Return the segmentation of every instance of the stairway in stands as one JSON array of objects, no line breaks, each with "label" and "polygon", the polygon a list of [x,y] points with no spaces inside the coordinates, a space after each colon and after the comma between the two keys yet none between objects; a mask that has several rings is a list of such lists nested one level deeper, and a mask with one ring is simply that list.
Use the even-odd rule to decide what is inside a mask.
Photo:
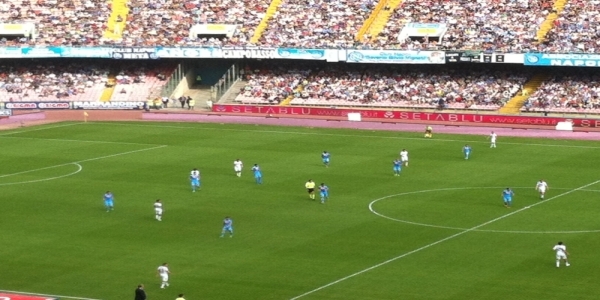
[{"label": "stairway in stands", "polygon": [[548,33],[554,26],[554,22],[562,12],[568,0],[556,0],[553,5],[553,8],[555,12],[551,12],[542,23],[536,34],[536,40],[540,43],[544,42]]},{"label": "stairway in stands", "polygon": [[401,4],[403,0],[380,0],[373,10],[371,14],[359,30],[359,31],[355,37],[356,42],[365,42],[365,35],[369,36],[371,41],[374,41],[382,30],[384,29],[395,9]]},{"label": "stairway in stands", "polygon": [[525,103],[530,96],[542,85],[544,81],[550,79],[550,75],[543,73],[538,73],[531,78],[528,82],[523,85],[523,90],[519,93],[513,97],[501,108],[500,108],[499,112],[505,114],[518,114]]},{"label": "stairway in stands", "polygon": [[111,70],[109,74],[108,73],[108,78],[106,86],[104,90],[101,95],[99,100],[103,102],[109,102],[111,99],[114,92],[115,91],[117,82],[116,77],[117,73],[116,70]]},{"label": "stairway in stands", "polygon": [[256,45],[259,41],[267,27],[269,22],[277,11],[282,2],[282,0],[272,0],[264,16],[261,21],[257,26],[254,32],[253,36],[250,41],[251,43]]},{"label": "stairway in stands", "polygon": [[128,4],[128,0],[113,0],[110,2],[111,6],[111,13],[107,21],[106,28],[103,36],[108,39],[115,40],[120,40],[125,29],[127,19],[129,11]]},{"label": "stairway in stands", "polygon": [[287,98],[280,102],[279,106],[288,106],[292,103],[291,102],[295,97],[294,95],[297,93],[301,93],[304,89],[304,87],[302,83],[301,83],[294,89],[294,93],[293,93],[287,97]]}]

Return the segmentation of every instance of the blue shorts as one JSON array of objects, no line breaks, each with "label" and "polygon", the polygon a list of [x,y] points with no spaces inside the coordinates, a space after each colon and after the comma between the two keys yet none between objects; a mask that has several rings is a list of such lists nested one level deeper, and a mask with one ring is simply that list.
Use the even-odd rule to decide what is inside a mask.
[{"label": "blue shorts", "polygon": [[113,206],[113,201],[104,201],[105,206],[108,207],[113,207],[114,205]]},{"label": "blue shorts", "polygon": [[329,163],[330,159],[328,158],[324,158],[323,161],[323,163]]},{"label": "blue shorts", "polygon": [[232,232],[233,230],[234,229],[230,226],[225,226],[224,228],[223,226],[223,231],[227,231]]},{"label": "blue shorts", "polygon": [[191,181],[191,185],[194,186],[200,186],[200,180],[196,179],[192,180]]},{"label": "blue shorts", "polygon": [[401,172],[399,171],[401,171],[401,167],[397,166],[399,167],[394,166],[396,167],[393,167],[393,171]]},{"label": "blue shorts", "polygon": [[327,198],[328,196],[328,192],[320,192],[320,196],[323,198]]},{"label": "blue shorts", "polygon": [[512,200],[512,198],[510,197],[504,197],[503,200],[504,198],[504,202],[511,202]]},{"label": "blue shorts", "polygon": [[260,174],[255,174],[254,177],[256,178],[260,178],[263,176]]}]

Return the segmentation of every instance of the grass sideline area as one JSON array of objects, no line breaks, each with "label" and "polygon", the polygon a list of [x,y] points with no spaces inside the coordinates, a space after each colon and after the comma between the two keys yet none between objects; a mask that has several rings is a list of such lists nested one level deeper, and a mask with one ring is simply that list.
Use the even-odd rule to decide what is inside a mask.
[{"label": "grass sideline area", "polygon": [[[498,148],[490,149],[486,136],[438,135],[425,140],[420,133],[214,124],[109,122],[71,123],[66,122],[1,132],[0,178],[3,270],[0,274],[0,290],[5,290],[109,300],[132,299],[136,285],[143,282],[150,300],[172,300],[181,292],[189,299],[508,299],[596,299],[598,293],[600,233],[600,177],[596,164],[600,159],[600,143],[585,141],[498,137]],[[324,204],[310,200],[303,185],[309,178],[330,187],[330,200]],[[552,248],[559,240],[567,244],[571,266],[556,269]],[[403,147],[409,151],[410,163],[397,177],[392,174],[392,162]],[[172,273],[169,288],[161,290],[155,268],[167,261]],[[187,176],[193,167],[202,172],[202,190],[192,194]],[[219,238],[223,217],[233,218],[235,237]],[[513,209],[502,206],[501,191],[508,186],[515,190]],[[106,213],[101,197],[108,189],[115,194],[115,211]],[[544,201],[540,200],[534,186],[539,179],[544,179],[551,185]],[[255,184],[250,169],[255,162],[262,166],[264,185]],[[154,219],[153,202],[161,198],[165,209],[162,223]],[[234,175],[233,161],[239,157],[245,164],[241,179]],[[324,149],[331,153],[331,166],[325,169],[319,156]],[[464,160],[461,148],[468,143],[474,148],[470,160]]]}]

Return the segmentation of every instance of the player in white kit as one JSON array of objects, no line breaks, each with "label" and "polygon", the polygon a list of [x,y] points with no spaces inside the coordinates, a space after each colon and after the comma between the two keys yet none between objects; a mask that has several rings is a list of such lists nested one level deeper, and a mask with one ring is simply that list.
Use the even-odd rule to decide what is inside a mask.
[{"label": "player in white kit", "polygon": [[163,204],[162,204],[160,199],[157,199],[154,204],[155,215],[155,219],[159,221],[162,221],[163,208]]},{"label": "player in white kit", "polygon": [[241,177],[242,167],[243,169],[243,164],[241,160],[240,159],[236,159],[234,162],[234,171],[236,172],[236,176],[239,177]]},{"label": "player in white kit", "polygon": [[407,167],[408,165],[408,151],[406,149],[402,149],[402,151],[400,153],[400,158],[403,165]]},{"label": "player in white kit", "polygon": [[159,266],[157,270],[158,274],[161,278],[162,283],[161,284],[161,289],[165,289],[164,288],[169,286],[168,279],[169,281],[169,276],[170,272],[168,268],[168,264],[167,263],[163,263],[163,265]]},{"label": "player in white kit", "polygon": [[557,252],[556,253],[556,267],[560,267],[560,261],[564,259],[566,267],[570,266],[567,256],[568,254],[566,247],[562,242],[558,242],[558,244],[553,247],[553,251]]},{"label": "player in white kit", "polygon": [[491,148],[496,148],[496,143],[497,135],[496,133],[492,131],[490,135],[489,136],[491,142],[490,147]]},{"label": "player in white kit", "polygon": [[540,199],[544,199],[546,190],[549,188],[547,183],[543,180],[539,180],[536,185],[536,189],[539,193],[540,195]]}]

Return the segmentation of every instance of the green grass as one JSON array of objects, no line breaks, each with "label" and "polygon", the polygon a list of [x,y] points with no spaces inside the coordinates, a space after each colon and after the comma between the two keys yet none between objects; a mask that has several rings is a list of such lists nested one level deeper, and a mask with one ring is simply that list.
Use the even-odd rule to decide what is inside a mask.
[{"label": "green grass", "polygon": [[[1,256],[0,289],[111,300],[131,299],[136,285],[144,282],[150,300],[173,300],[178,293],[185,293],[188,299],[290,299],[341,279],[345,279],[299,299],[596,299],[600,291],[596,279],[600,277],[599,235],[600,183],[584,186],[599,181],[600,144],[596,142],[499,137],[497,149],[490,149],[485,137],[436,134],[433,139],[423,139],[420,134],[412,133],[236,125],[160,123],[65,123],[0,133]],[[309,200],[303,185],[309,178],[329,184],[332,199],[324,205]],[[570,268],[555,268],[552,246],[562,239],[572,254]],[[403,147],[410,151],[410,165],[399,178],[392,176],[391,162]],[[155,268],[167,261],[172,272],[170,288],[161,291]],[[203,190],[192,194],[187,176],[193,167],[201,169]],[[219,238],[223,217],[232,216],[236,235],[232,238]],[[503,187],[515,187],[514,209],[503,208],[500,194]],[[542,177],[551,185],[545,202],[541,204],[533,185]],[[105,213],[101,196],[106,190],[114,191],[116,211]],[[264,172],[264,185],[255,185],[249,167],[259,162]],[[162,223],[154,220],[152,204],[159,197],[166,207]],[[246,165],[241,179],[233,174],[233,159],[240,158]],[[325,149],[333,154],[331,168],[322,167],[319,154]],[[474,148],[471,160],[464,160],[460,149],[468,141]],[[370,202],[389,195],[371,206],[381,217],[369,211]],[[361,271],[394,258],[398,258],[369,271]],[[406,221],[442,227],[429,227],[405,223]]]}]

